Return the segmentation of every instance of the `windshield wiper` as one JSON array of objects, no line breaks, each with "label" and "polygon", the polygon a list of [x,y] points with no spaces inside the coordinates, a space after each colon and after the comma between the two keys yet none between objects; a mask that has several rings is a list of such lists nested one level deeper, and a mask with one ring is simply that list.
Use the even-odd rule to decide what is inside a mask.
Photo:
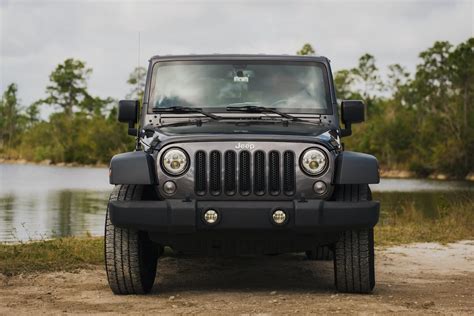
[{"label": "windshield wiper", "polygon": [[262,106],[250,105],[245,105],[243,106],[228,106],[227,105],[226,110],[230,112],[234,111],[235,112],[239,112],[260,113],[272,113],[276,114],[293,121],[300,121],[300,119],[293,116],[289,114],[282,112],[279,111],[275,109]]},{"label": "windshield wiper", "polygon": [[222,118],[221,117],[208,112],[204,111],[200,108],[189,107],[179,106],[170,106],[172,107],[157,108],[153,108],[152,111],[154,113],[198,113],[210,118],[214,120],[219,120]]}]

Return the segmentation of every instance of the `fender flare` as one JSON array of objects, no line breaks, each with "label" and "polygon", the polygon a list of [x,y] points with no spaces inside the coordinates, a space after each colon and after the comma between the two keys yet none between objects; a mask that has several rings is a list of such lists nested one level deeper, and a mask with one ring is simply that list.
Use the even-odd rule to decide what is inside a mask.
[{"label": "fender flare", "polygon": [[153,156],[143,151],[136,151],[132,152],[129,152],[118,154],[112,157],[109,170],[109,180],[110,184],[135,184],[148,185],[156,183],[155,178],[155,165]]},{"label": "fender flare", "polygon": [[335,183],[338,184],[375,184],[380,182],[378,161],[374,156],[362,153],[348,151],[344,151],[337,156],[336,160]]}]

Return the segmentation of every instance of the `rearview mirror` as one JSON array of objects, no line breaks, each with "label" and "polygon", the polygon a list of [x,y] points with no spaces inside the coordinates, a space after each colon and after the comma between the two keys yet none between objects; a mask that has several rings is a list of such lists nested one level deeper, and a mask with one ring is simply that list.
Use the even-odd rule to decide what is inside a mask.
[{"label": "rearview mirror", "polygon": [[137,100],[120,100],[118,108],[118,122],[129,123],[128,134],[130,135],[137,136],[137,130],[135,126],[138,117],[139,101]]},{"label": "rearview mirror", "polygon": [[350,136],[352,134],[351,125],[354,123],[359,123],[365,121],[365,106],[362,100],[344,100],[341,104],[341,119],[345,126],[345,128],[341,130],[341,135],[342,137],[346,136]]}]

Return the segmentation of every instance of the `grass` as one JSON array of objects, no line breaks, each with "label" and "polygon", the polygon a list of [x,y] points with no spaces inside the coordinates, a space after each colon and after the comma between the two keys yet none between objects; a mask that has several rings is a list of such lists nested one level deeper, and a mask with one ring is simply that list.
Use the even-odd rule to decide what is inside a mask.
[{"label": "grass", "polygon": [[381,246],[386,246],[413,243],[416,242],[437,242],[443,244],[465,239],[474,239],[474,204],[471,198],[467,198],[441,207],[436,218],[427,218],[419,211],[415,207],[413,203],[404,206],[399,213],[393,212],[385,216],[383,225],[377,225],[375,229],[375,235],[376,245]]},{"label": "grass", "polygon": [[81,238],[71,237],[34,242],[10,245],[8,244],[0,244],[0,274],[9,275],[24,273],[61,270],[70,271],[77,269],[85,268],[103,263],[103,238],[95,237],[87,237]]},{"label": "grass", "polygon": [[[418,242],[438,242],[443,244],[465,239],[474,239],[474,204],[470,198],[461,202],[447,204],[440,210],[437,219],[428,219],[411,204],[404,205],[401,212],[388,214],[384,216],[383,224],[376,226],[375,232],[376,246],[384,246],[397,245]],[[0,274],[11,275],[25,273],[51,271],[71,271],[103,264],[103,237],[67,237],[57,239],[19,244],[0,244]]]}]

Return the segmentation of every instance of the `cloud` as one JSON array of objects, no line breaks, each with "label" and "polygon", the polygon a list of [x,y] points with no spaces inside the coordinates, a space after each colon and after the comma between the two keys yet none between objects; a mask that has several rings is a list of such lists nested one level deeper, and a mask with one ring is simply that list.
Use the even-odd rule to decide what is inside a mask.
[{"label": "cloud", "polygon": [[44,96],[44,91],[50,73],[58,63],[69,57],[85,60],[94,70],[89,85],[92,92],[103,97],[123,98],[129,89],[126,84],[127,76],[137,64],[138,46],[138,31],[141,37],[140,64],[145,66],[149,57],[158,54],[217,53],[260,53],[293,54],[306,42],[312,43],[319,54],[329,56],[335,69],[352,67],[363,53],[368,52],[376,56],[379,67],[385,69],[388,64],[399,63],[414,71],[418,53],[432,45],[435,40],[448,40],[455,44],[473,36],[473,5],[471,1],[218,1],[82,1],[10,1],[0,0],[0,54],[1,89],[11,82],[17,82],[24,105]]}]

